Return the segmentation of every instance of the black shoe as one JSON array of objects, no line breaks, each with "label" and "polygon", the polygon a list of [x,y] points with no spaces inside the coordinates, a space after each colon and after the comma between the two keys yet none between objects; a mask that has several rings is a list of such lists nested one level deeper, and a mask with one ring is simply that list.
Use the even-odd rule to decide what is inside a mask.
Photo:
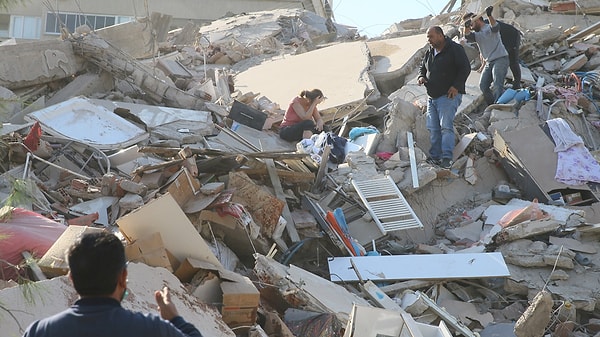
[{"label": "black shoe", "polygon": [[450,169],[452,167],[453,163],[451,159],[449,158],[443,158],[440,163],[439,166],[444,169]]},{"label": "black shoe", "polygon": [[440,165],[441,161],[440,159],[435,159],[428,157],[426,160],[426,162],[432,165],[436,166]]}]

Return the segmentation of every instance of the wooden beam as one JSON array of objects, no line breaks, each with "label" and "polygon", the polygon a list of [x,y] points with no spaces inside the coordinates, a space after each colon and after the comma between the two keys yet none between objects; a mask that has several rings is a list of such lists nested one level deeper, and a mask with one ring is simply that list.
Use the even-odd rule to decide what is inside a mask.
[{"label": "wooden beam", "polygon": [[[286,227],[289,236],[292,242],[299,242],[300,240],[299,236],[296,229],[295,224],[290,212],[289,207],[284,194],[282,186],[277,173],[273,159],[267,158],[265,161],[271,182],[275,191],[277,198],[284,201],[283,217],[287,222]],[[281,247],[284,248],[287,250],[287,247]]]},{"label": "wooden beam", "polygon": [[[277,169],[276,170],[278,177],[287,183],[293,184],[300,183],[314,183],[315,174],[311,172],[300,172]],[[269,174],[266,166],[262,168],[246,169],[238,169],[237,171],[243,172],[250,176],[256,176],[258,175],[263,176]]]},{"label": "wooden beam", "polygon": [[321,189],[321,184],[325,175],[327,166],[328,159],[331,149],[330,145],[325,145],[318,171],[312,189],[311,187],[311,192],[315,193]]}]

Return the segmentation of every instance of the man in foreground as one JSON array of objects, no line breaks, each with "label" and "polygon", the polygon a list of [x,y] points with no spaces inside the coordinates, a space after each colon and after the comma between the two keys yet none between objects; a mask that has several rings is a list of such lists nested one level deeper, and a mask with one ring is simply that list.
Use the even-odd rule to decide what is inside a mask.
[{"label": "man in foreground", "polygon": [[430,141],[431,145],[427,162],[447,169],[451,169],[455,138],[453,123],[456,112],[462,101],[462,94],[466,93],[465,84],[471,70],[468,58],[462,46],[444,35],[443,30],[438,26],[432,26],[427,31],[427,37],[430,47],[421,63],[417,81],[419,85],[425,85],[428,94],[427,113],[426,125],[430,133]]},{"label": "man in foreground", "polygon": [[84,235],[68,251],[69,276],[80,298],[69,308],[53,316],[32,323],[24,333],[24,337],[129,337],[133,336],[158,337],[202,337],[201,333],[192,325],[179,316],[175,306],[170,300],[169,290],[165,287],[162,291],[156,291],[155,296],[160,316],[133,312],[122,308],[120,303],[127,295],[127,269],[123,244],[115,235],[107,232],[101,232]]}]

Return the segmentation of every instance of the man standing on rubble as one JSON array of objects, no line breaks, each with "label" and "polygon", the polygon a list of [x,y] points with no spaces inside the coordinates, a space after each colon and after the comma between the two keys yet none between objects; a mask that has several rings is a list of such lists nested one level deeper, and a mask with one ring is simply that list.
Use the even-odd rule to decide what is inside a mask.
[{"label": "man standing on rubble", "polygon": [[[521,88],[521,70],[519,62],[519,57],[521,38],[522,34],[521,31],[512,25],[498,20],[497,21],[500,27],[501,40],[508,53],[509,61],[509,67],[513,76],[512,90],[513,89],[517,90]],[[475,13],[468,13],[463,16],[464,21],[465,20],[475,17]],[[490,20],[483,20],[488,24]],[[482,68],[486,65],[483,61]]]},{"label": "man standing on rubble", "polygon": [[430,47],[422,60],[417,81],[419,85],[425,85],[428,94],[427,115],[426,125],[430,133],[430,141],[431,145],[427,162],[447,169],[451,168],[455,139],[453,123],[455,115],[462,101],[462,94],[466,93],[465,84],[471,70],[468,58],[462,46],[444,35],[443,30],[438,26],[432,26],[427,31],[427,37]]},{"label": "man standing on rubble", "polygon": [[80,298],[69,308],[53,316],[32,323],[24,333],[23,337],[69,337],[92,336],[115,337],[147,336],[166,337],[202,337],[201,333],[192,325],[179,316],[175,306],[170,300],[168,288],[154,292],[160,316],[133,312],[122,308],[120,303],[127,295],[127,267],[123,244],[115,235],[107,232],[100,232],[84,235],[68,251],[69,276]]},{"label": "man standing on rubble", "polygon": [[[476,42],[486,64],[482,72],[479,84],[481,90],[488,105],[493,104],[502,94],[504,90],[504,80],[508,71],[509,62],[508,53],[502,42],[500,32],[500,26],[492,15],[493,10],[493,6],[488,6],[485,11],[489,21],[489,24],[485,22],[482,16],[467,19],[464,24],[464,35],[467,41],[472,42]],[[489,88],[493,82],[493,91]]]}]

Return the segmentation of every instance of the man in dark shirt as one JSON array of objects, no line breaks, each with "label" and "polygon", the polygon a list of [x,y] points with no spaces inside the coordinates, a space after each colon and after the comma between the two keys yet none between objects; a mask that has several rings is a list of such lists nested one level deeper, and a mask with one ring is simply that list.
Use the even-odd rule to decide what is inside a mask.
[{"label": "man in dark shirt", "polygon": [[170,300],[169,290],[165,287],[162,291],[156,291],[155,296],[160,316],[133,312],[122,308],[120,303],[127,295],[127,269],[123,244],[115,235],[106,232],[83,235],[68,251],[69,276],[80,298],[69,308],[53,316],[33,322],[24,333],[24,337],[129,337],[133,336],[156,337],[202,337],[201,333],[192,325],[179,316],[176,307]]},{"label": "man in dark shirt", "polygon": [[468,58],[462,46],[444,35],[443,30],[438,26],[432,26],[427,31],[427,37],[430,47],[421,63],[417,80],[419,85],[425,85],[428,94],[427,115],[426,125],[430,133],[431,147],[429,151],[428,162],[439,166],[445,169],[451,168],[455,139],[453,123],[456,112],[462,101],[462,94],[466,93],[465,84],[471,70]]}]

